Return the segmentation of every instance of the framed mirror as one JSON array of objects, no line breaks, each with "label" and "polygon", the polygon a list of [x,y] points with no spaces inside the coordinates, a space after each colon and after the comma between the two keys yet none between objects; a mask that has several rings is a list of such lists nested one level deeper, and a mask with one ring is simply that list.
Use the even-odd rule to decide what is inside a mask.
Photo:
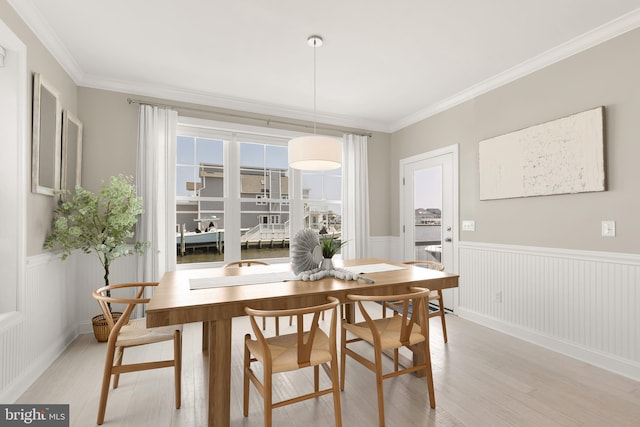
[{"label": "framed mirror", "polygon": [[61,143],[61,128],[62,116],[58,92],[41,77],[40,73],[34,73],[33,86],[33,113],[32,158],[32,191],[40,194],[53,195],[55,190],[60,189]]},{"label": "framed mirror", "polygon": [[63,116],[62,139],[62,151],[61,180],[60,185],[62,189],[73,191],[77,185],[81,185],[82,147],[82,138],[83,124],[75,115],[67,110],[63,110]]}]

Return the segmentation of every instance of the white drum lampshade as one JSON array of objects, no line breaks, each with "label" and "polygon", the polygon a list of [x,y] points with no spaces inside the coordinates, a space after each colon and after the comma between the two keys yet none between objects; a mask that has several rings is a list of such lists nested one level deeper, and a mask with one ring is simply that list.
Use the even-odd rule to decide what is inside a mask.
[{"label": "white drum lampshade", "polygon": [[318,135],[296,137],[288,142],[288,159],[290,168],[305,170],[329,170],[341,167],[342,149],[342,142],[336,138]]}]

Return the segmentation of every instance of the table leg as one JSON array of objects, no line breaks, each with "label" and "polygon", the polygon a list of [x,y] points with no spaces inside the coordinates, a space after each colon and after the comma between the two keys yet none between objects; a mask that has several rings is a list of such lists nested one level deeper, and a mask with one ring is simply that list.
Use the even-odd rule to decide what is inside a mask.
[{"label": "table leg", "polygon": [[209,367],[208,390],[208,427],[228,427],[230,423],[230,388],[231,354],[231,330],[232,323],[231,319],[222,319],[209,321]]},{"label": "table leg", "polygon": [[203,353],[208,351],[209,332],[210,324],[209,326],[209,321],[203,321],[202,326],[202,349]]}]

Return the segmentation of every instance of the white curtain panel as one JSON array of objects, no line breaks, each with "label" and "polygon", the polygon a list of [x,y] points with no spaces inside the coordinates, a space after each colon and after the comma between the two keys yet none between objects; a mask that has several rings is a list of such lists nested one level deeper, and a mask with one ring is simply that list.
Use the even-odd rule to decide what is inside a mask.
[{"label": "white curtain panel", "polygon": [[139,128],[137,154],[137,171],[136,182],[138,195],[143,198],[144,212],[136,228],[137,236],[141,240],[151,242],[151,246],[141,258],[138,267],[138,281],[158,281],[165,271],[175,269],[175,191],[175,152],[177,117],[177,111],[165,108],[141,104],[139,111]]},{"label": "white curtain panel", "polygon": [[342,249],[342,257],[346,259],[365,258],[369,256],[369,204],[367,146],[367,136],[344,134],[343,139],[343,146],[342,150],[343,160],[342,166],[343,172],[342,189],[343,194],[342,239],[348,242]]}]

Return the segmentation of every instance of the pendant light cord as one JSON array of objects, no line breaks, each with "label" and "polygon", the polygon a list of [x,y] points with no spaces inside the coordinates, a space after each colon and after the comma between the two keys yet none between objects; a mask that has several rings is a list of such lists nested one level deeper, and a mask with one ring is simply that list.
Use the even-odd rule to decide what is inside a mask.
[{"label": "pendant light cord", "polygon": [[317,85],[316,81],[317,79],[316,75],[317,71],[316,59],[317,41],[318,40],[314,40],[314,48],[313,46],[314,54],[314,77],[313,82],[314,86],[314,90],[313,94],[314,98],[314,136],[316,133],[317,111],[317,104],[316,97]]}]

